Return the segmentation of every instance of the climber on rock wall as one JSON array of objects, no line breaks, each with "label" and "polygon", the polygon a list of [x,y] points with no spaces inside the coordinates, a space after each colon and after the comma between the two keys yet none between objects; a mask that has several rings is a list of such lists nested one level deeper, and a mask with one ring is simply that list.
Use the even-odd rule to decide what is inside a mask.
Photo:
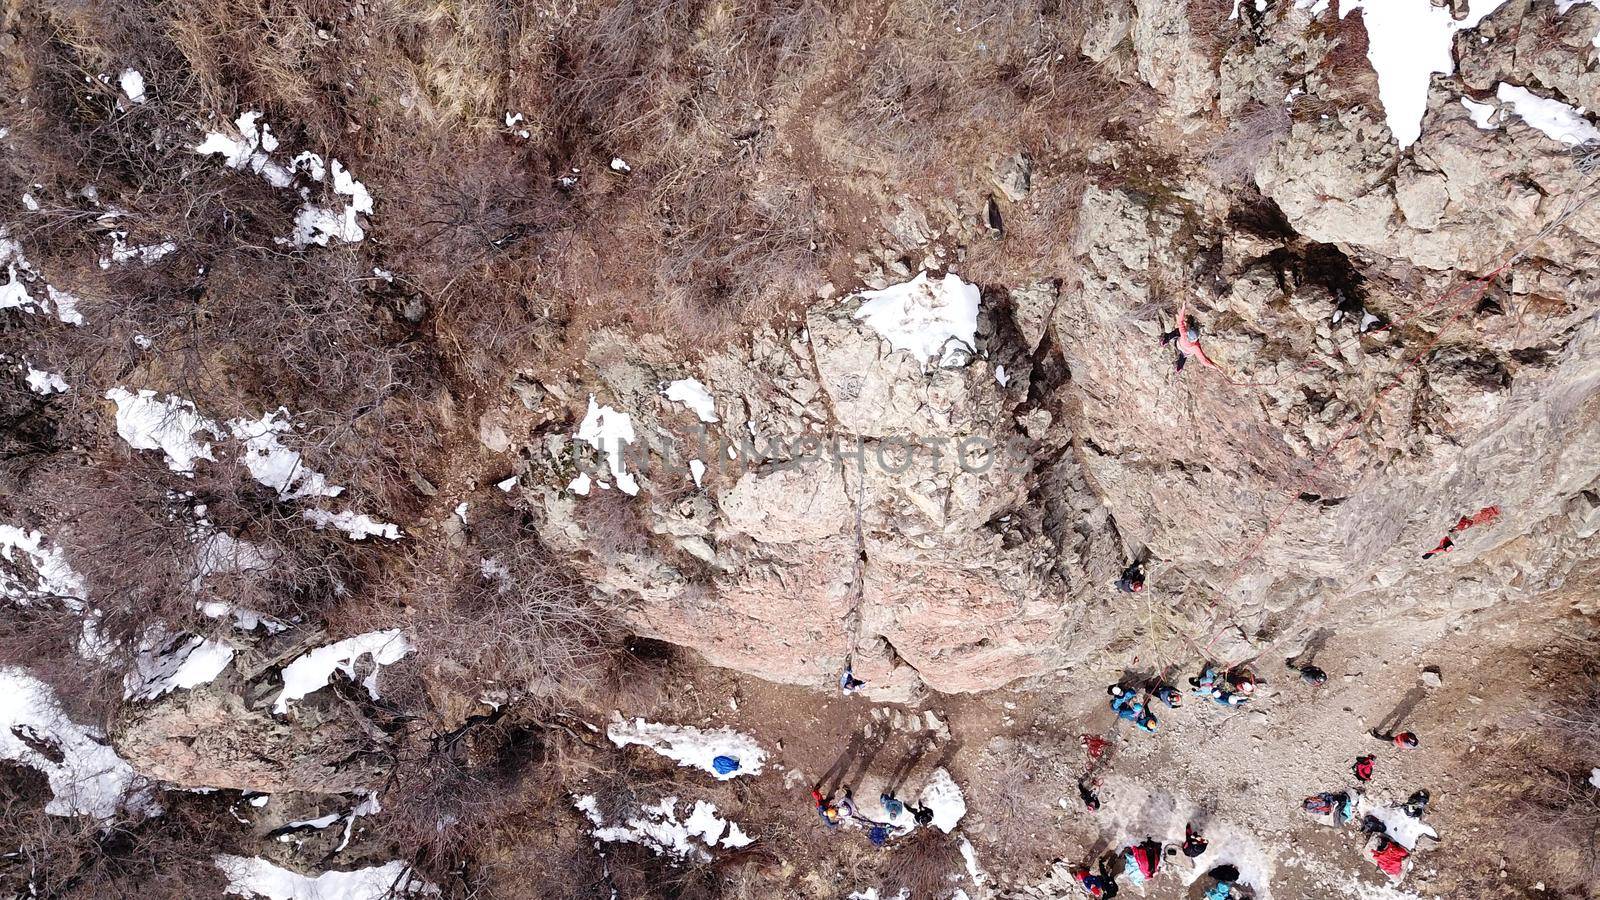
[{"label": "climber on rock wall", "polygon": [[1499,518],[1500,511],[1498,506],[1486,506],[1470,516],[1463,516],[1459,518],[1439,544],[1432,550],[1422,554],[1422,559],[1430,559],[1434,556],[1449,552],[1453,549],[1453,536],[1473,527],[1491,524]]},{"label": "climber on rock wall", "polygon": [[1189,316],[1186,302],[1180,305],[1177,320],[1177,327],[1172,331],[1163,334],[1161,340],[1163,346],[1176,341],[1176,371],[1181,372],[1189,357],[1194,357],[1208,367],[1217,368],[1215,363],[1211,361],[1199,343],[1200,333],[1198,322]]},{"label": "climber on rock wall", "polygon": [[1145,584],[1145,578],[1142,560],[1135,560],[1123,570],[1116,584],[1118,590],[1125,593],[1137,593],[1143,591]]}]

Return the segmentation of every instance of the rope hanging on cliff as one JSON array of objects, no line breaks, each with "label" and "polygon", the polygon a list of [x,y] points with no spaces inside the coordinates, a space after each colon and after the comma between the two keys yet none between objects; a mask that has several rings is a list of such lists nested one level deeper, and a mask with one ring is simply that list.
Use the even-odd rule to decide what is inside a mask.
[{"label": "rope hanging on cliff", "polygon": [[845,669],[847,673],[852,669],[854,657],[859,649],[860,631],[860,614],[864,599],[865,555],[863,517],[863,509],[865,490],[865,451],[864,446],[857,456],[858,467],[857,492],[854,526],[855,550],[852,575],[853,595],[850,606],[844,618],[844,622],[847,650],[845,658]]}]

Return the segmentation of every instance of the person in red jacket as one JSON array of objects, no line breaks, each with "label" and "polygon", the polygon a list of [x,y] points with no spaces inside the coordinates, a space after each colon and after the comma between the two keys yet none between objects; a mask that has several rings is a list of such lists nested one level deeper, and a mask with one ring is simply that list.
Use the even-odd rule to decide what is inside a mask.
[{"label": "person in red jacket", "polygon": [[1356,758],[1352,766],[1352,772],[1354,776],[1358,781],[1365,782],[1370,781],[1373,773],[1373,768],[1375,757],[1372,755],[1364,755]]},{"label": "person in red jacket", "polygon": [[1432,550],[1421,555],[1424,560],[1449,552],[1453,549],[1453,536],[1473,527],[1491,524],[1499,518],[1500,512],[1498,506],[1491,505],[1483,508],[1471,515],[1460,517],[1437,546]]},{"label": "person in red jacket", "polygon": [[1111,898],[1116,896],[1118,892],[1117,886],[1113,878],[1103,872],[1099,874],[1092,873],[1088,867],[1080,866],[1073,869],[1073,876],[1079,887],[1087,896],[1095,898]]},{"label": "person in red jacket", "polygon": [[1163,347],[1175,341],[1177,350],[1176,371],[1181,372],[1189,357],[1194,357],[1207,367],[1218,368],[1209,358],[1199,343],[1200,333],[1198,322],[1190,318],[1186,302],[1180,305],[1177,320],[1177,327],[1172,331],[1163,334],[1161,339]]},{"label": "person in red jacket", "polygon": [[1419,740],[1414,733],[1407,731],[1391,734],[1382,734],[1375,729],[1370,733],[1377,739],[1392,743],[1396,748],[1404,750],[1415,749],[1419,744]]},{"label": "person in red jacket", "polygon": [[1372,834],[1365,849],[1368,857],[1393,881],[1397,882],[1403,877],[1410,852],[1406,848],[1383,833]]}]

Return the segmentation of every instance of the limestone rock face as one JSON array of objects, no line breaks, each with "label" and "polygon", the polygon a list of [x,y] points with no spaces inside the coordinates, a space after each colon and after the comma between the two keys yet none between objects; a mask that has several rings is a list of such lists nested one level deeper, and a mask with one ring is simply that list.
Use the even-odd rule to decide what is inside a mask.
[{"label": "limestone rock face", "polygon": [[[906,699],[922,688],[976,692],[1076,665],[1104,666],[1138,640],[1167,655],[1253,659],[1330,614],[1360,619],[1401,607],[1423,616],[1457,615],[1557,585],[1592,550],[1598,452],[1600,202],[1583,203],[1593,179],[1584,156],[1502,110],[1482,128],[1461,98],[1491,103],[1498,83],[1538,86],[1540,95],[1594,108],[1596,8],[1510,2],[1455,44],[1460,74],[1433,78],[1418,142],[1398,148],[1360,45],[1362,22],[1298,4],[1241,5],[1238,17],[1213,23],[1200,5],[1125,1],[1098,5],[1080,47],[1088,59],[1154,90],[1159,108],[1144,135],[1103,140],[1075,194],[1076,222],[1047,267],[984,284],[975,347],[937,365],[896,350],[854,316],[859,304],[828,284],[799,320],[688,362],[616,334],[594,340],[591,378],[549,390],[576,410],[589,393],[632,415],[639,434],[641,541],[600,541],[590,498],[571,496],[554,464],[536,492],[544,538],[580,558],[603,588],[625,598],[632,627],[766,679],[827,687],[848,662],[879,699]],[[905,259],[963,274],[963,248],[1008,237],[973,230],[991,197],[1031,204],[1060,176],[1016,146],[987,150],[981,196],[926,199],[899,193],[878,247],[860,253],[860,284],[877,287],[911,277]],[[1160,339],[1187,302],[1216,368],[1193,361],[1180,373]],[[663,381],[697,376],[716,398],[720,422],[705,426],[658,394]],[[1161,621],[1108,587],[1131,554],[1146,554]],[[1421,562],[1458,517],[1493,504],[1504,511],[1498,523],[1460,535],[1454,553]],[[674,454],[706,463],[701,485],[692,484]],[[564,440],[548,432],[533,460]]]},{"label": "limestone rock face", "polygon": [[110,736],[116,749],[142,775],[186,787],[204,787],[272,793],[292,792],[341,793],[373,788],[384,776],[382,745],[347,716],[297,716],[294,726],[274,719],[265,712],[248,709],[240,697],[220,691],[205,689],[173,693],[154,703],[129,708]]}]

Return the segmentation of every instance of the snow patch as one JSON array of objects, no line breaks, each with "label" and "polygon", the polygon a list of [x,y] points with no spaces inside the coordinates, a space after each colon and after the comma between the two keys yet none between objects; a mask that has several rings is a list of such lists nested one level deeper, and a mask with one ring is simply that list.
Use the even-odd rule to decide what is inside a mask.
[{"label": "snow patch", "polygon": [[1498,99],[1510,105],[1513,112],[1528,125],[1555,140],[1572,147],[1592,141],[1600,142],[1600,129],[1583,117],[1584,110],[1553,99],[1541,97],[1522,87],[1501,82],[1496,90]]},{"label": "snow patch", "polygon": [[1507,0],[1474,0],[1465,19],[1455,22],[1448,8],[1434,6],[1430,0],[1348,0],[1339,7],[1341,19],[1360,8],[1369,43],[1368,58],[1378,78],[1380,98],[1388,126],[1401,149],[1410,146],[1420,137],[1422,120],[1427,110],[1427,96],[1432,74],[1454,74],[1453,36],[1460,31],[1473,29]]},{"label": "snow patch", "polygon": [[159,399],[153,390],[140,390],[136,395],[118,387],[107,391],[104,397],[116,404],[116,426],[118,433],[134,450],[162,450],[170,469],[181,474],[192,475],[195,461],[200,459],[215,460],[210,444],[195,437],[203,431],[215,431],[215,425],[197,412],[193,403],[174,397]]},{"label": "snow patch", "polygon": [[404,862],[394,861],[382,865],[347,871],[328,871],[314,877],[303,875],[257,857],[218,855],[212,860],[228,880],[225,894],[276,900],[383,900],[396,897],[439,896],[439,888],[416,877]]},{"label": "snow patch", "polygon": [[[630,416],[608,406],[599,406],[591,394],[587,412],[575,436],[577,440],[588,443],[607,458],[609,469],[618,488],[629,495],[636,495],[638,491],[637,480],[625,470],[623,445],[633,442],[636,438]],[[581,474],[568,487],[576,493],[586,494],[588,485],[587,474]]]},{"label": "snow patch", "polygon": [[670,382],[663,387],[661,392],[668,400],[682,404],[695,413],[702,423],[717,423],[719,419],[715,411],[714,401],[709,391],[702,382],[693,378],[686,378]]},{"label": "snow patch", "polygon": [[738,849],[748,845],[753,841],[737,824],[717,816],[716,805],[697,800],[686,819],[679,820],[676,809],[677,798],[670,796],[653,805],[641,806],[638,815],[629,817],[625,824],[607,825],[594,797],[586,795],[574,798],[574,806],[591,822],[591,836],[601,843],[636,843],[660,855],[682,860],[709,862],[712,858],[711,849],[720,848]]},{"label": "snow patch", "polygon": [[47,813],[60,816],[82,815],[105,821],[124,809],[142,816],[158,815],[161,810],[152,795],[151,787],[114,752],[98,729],[74,723],[67,717],[49,686],[18,667],[0,668],[0,756],[45,774],[54,796],[45,807]]},{"label": "snow patch", "polygon": [[354,540],[361,540],[372,535],[391,540],[398,540],[402,534],[395,524],[379,522],[365,513],[359,514],[349,510],[332,513],[319,509],[302,510],[302,517],[313,523],[320,531],[331,527],[341,531]]},{"label": "snow patch", "polygon": [[[732,729],[704,730],[690,726],[677,726],[648,722],[641,718],[629,722],[616,715],[607,730],[607,737],[619,747],[634,745],[645,746],[683,766],[698,768],[719,780],[730,780],[738,776],[759,774],[763,768],[767,752],[752,738]],[[738,768],[726,773],[719,773],[713,763],[718,756],[728,757],[738,762]]]},{"label": "snow patch", "polygon": [[877,291],[865,291],[851,296],[862,301],[852,318],[863,321],[889,343],[893,350],[904,350],[916,358],[924,369],[937,357],[939,366],[961,365],[976,349],[976,323],[981,296],[977,287],[951,273],[934,282],[923,271],[912,280]]},{"label": "snow patch", "polygon": [[130,67],[122,71],[119,76],[119,87],[129,101],[136,104],[142,104],[145,100],[145,79],[139,71]]},{"label": "snow patch", "polygon": [[941,767],[934,771],[921,791],[919,805],[928,809],[933,813],[933,824],[948,834],[965,815],[967,807],[962,792],[948,771]]},{"label": "snow patch", "polygon": [[334,497],[342,493],[343,487],[330,484],[324,476],[304,466],[300,454],[283,446],[277,436],[291,430],[287,409],[281,406],[277,411],[264,414],[259,420],[235,419],[228,422],[229,432],[244,445],[239,461],[249,469],[253,478],[261,484],[277,491],[280,500],[291,500],[309,497]]},{"label": "snow patch", "polygon": [[220,132],[209,132],[202,143],[193,148],[199,155],[219,155],[227,167],[254,172],[276,188],[291,188],[298,173],[312,182],[326,185],[330,175],[333,195],[347,198],[335,211],[310,201],[311,190],[303,186],[299,191],[303,204],[296,212],[294,230],[289,238],[277,238],[278,243],[304,248],[313,244],[325,246],[331,238],[352,244],[364,240],[365,233],[358,216],[372,214],[373,199],[363,183],[355,179],[336,158],[325,161],[317,154],[307,151],[297,155],[287,167],[273,160],[270,154],[280,145],[266,124],[258,124],[261,112],[245,111],[235,121],[236,136]]},{"label": "snow patch", "polygon": [[42,276],[23,253],[20,244],[11,238],[7,229],[0,225],[0,264],[5,267],[7,281],[0,285],[0,309],[17,308],[32,314],[49,315],[53,306],[56,317],[62,322],[76,326],[83,324],[83,317],[77,310],[78,298],[67,292],[59,290],[48,284],[44,284],[46,301],[37,300],[28,290],[28,282],[42,282]]},{"label": "snow patch", "polygon": [[[62,598],[72,607],[81,609],[88,596],[86,581],[69,566],[60,548],[45,548],[43,534],[38,531],[26,531],[18,527],[0,524],[0,557],[14,566],[0,568],[0,596],[22,605],[50,598]],[[20,562],[26,562],[32,572],[31,584],[10,572]]]},{"label": "snow patch", "polygon": [[155,262],[177,250],[177,244],[172,241],[164,241],[154,244],[130,246],[127,241],[128,231],[112,231],[110,235],[112,243],[110,253],[100,258],[99,265],[102,270],[107,270],[114,264],[121,264],[134,261],[147,265]]},{"label": "snow patch", "polygon": [[380,696],[377,684],[378,671],[382,666],[396,663],[411,651],[411,646],[399,629],[366,633],[309,651],[286,666],[281,673],[284,686],[275,701],[274,708],[277,713],[286,713],[290,701],[298,700],[326,686],[335,672],[341,672],[348,677],[355,678],[356,663],[364,656],[370,657],[373,672],[362,682],[371,697],[377,700]]},{"label": "snow patch", "polygon": [[53,393],[66,393],[71,389],[60,374],[37,369],[23,363],[26,370],[25,381],[30,390],[36,393],[47,396]]}]

